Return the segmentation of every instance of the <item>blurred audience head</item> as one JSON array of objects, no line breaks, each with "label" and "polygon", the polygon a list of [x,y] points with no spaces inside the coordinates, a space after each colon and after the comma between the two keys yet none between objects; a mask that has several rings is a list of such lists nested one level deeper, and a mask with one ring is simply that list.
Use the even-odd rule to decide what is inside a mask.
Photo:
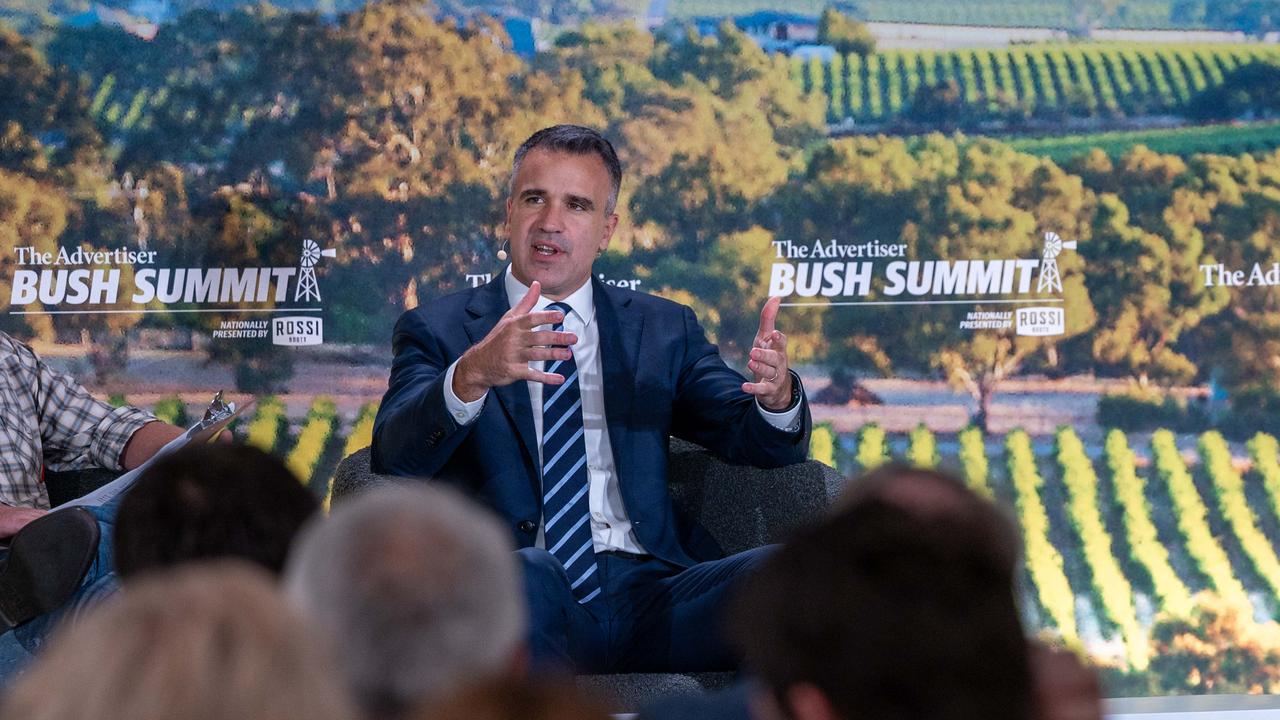
[{"label": "blurred audience head", "polygon": [[1013,532],[999,514],[957,482],[931,471],[906,471],[911,488],[897,486],[886,470],[869,478],[874,482],[842,501],[836,513],[815,526],[800,531],[749,580],[732,613],[734,633],[748,663],[769,690],[764,699],[785,717],[801,720],[918,720],[1024,720],[1030,716],[1031,679],[1026,646],[1013,594],[1014,566],[1004,544]]},{"label": "blurred audience head", "polygon": [[468,687],[442,701],[431,705],[414,715],[414,720],[607,720],[609,716],[607,712],[584,697],[574,686],[541,680],[535,682],[524,678],[502,677]]},{"label": "blurred audience head", "polygon": [[0,716],[28,720],[243,720],[254,717],[275,720],[349,720],[355,711],[336,676],[328,648],[315,640],[316,634],[276,589],[274,579],[246,562],[223,561],[193,565],[136,579],[127,590],[60,631],[30,669],[11,686]]},{"label": "blurred audience head", "polygon": [[[980,538],[993,557],[1009,567],[1016,597],[1022,544],[1016,525],[995,503],[972,492],[957,477],[941,472],[894,463],[872,470],[849,484],[849,488],[838,502],[836,507],[849,507],[871,500],[879,499],[925,518],[945,517],[966,524],[975,538]],[[1039,720],[1096,720],[1102,717],[1101,684],[1097,673],[1071,651],[1047,646],[1031,638],[1028,645],[1032,687],[1032,715]]]},{"label": "blurred audience head", "polygon": [[519,571],[509,532],[489,513],[451,488],[424,484],[382,486],[335,506],[329,518],[309,525],[301,535],[286,572],[286,590],[317,625],[331,629],[341,650],[340,661],[357,702],[370,716],[399,717],[412,708],[437,700],[483,677],[512,673],[522,661],[527,620]]},{"label": "blurred audience head", "polygon": [[964,523],[975,538],[980,539],[985,549],[1008,566],[1015,578],[1021,554],[1021,539],[1016,525],[996,504],[972,491],[958,478],[945,472],[898,463],[888,463],[851,480],[835,505],[837,512],[870,501],[880,501],[893,505],[924,519],[946,518],[953,522]]},{"label": "blurred audience head", "polygon": [[143,571],[162,568],[193,560],[236,558],[251,561],[278,576],[283,570],[292,541],[305,522],[320,508],[317,497],[301,484],[280,460],[261,450],[246,444],[190,445],[160,459],[147,469],[121,501],[115,528],[115,561],[118,574],[126,580]]}]

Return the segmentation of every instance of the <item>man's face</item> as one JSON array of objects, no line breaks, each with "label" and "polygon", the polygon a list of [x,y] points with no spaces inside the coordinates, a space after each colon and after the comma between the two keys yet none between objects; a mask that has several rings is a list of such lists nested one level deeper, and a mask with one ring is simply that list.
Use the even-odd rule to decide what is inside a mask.
[{"label": "man's face", "polygon": [[506,228],[509,234],[513,273],[525,286],[539,280],[543,295],[554,300],[564,299],[589,279],[595,256],[607,246],[619,219],[606,209],[611,187],[609,173],[602,159],[594,154],[579,155],[535,147],[525,156],[513,181],[511,195],[507,200]]}]

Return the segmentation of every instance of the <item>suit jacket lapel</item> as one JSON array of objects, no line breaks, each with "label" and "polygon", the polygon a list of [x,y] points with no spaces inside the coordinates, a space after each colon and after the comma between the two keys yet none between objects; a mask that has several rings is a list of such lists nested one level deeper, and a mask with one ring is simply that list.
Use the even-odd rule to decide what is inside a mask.
[{"label": "suit jacket lapel", "polygon": [[603,387],[607,422],[618,479],[630,477],[631,473],[625,469],[630,459],[628,435],[633,411],[639,355],[643,329],[643,315],[630,310],[630,298],[621,293],[616,294],[593,277],[593,293],[599,338],[599,354],[603,377]]},{"label": "suit jacket lapel", "polygon": [[[524,448],[529,467],[533,469],[531,480],[534,484],[533,490],[536,497],[540,497],[540,471],[537,446],[528,387],[526,381],[518,381],[508,385],[491,389],[513,425]],[[504,274],[499,274],[496,278],[478,290],[467,307],[467,312],[473,317],[463,325],[472,346],[484,338],[510,308],[504,285]]]}]

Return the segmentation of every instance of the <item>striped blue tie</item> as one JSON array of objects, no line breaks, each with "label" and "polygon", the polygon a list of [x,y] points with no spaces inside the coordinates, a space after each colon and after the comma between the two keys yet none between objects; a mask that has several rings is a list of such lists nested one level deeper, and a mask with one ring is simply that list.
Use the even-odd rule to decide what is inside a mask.
[{"label": "striped blue tie", "polygon": [[[567,360],[551,362],[546,368],[546,373],[560,373],[566,380],[561,386],[546,385],[543,389],[543,508],[545,542],[549,551],[560,561],[569,577],[574,595],[582,603],[588,603],[601,592],[589,518],[589,483],[578,371],[575,360],[571,357]],[[562,311],[567,317],[572,308],[563,303],[553,303],[546,309]],[[563,331],[563,322],[553,326],[553,331]]]}]

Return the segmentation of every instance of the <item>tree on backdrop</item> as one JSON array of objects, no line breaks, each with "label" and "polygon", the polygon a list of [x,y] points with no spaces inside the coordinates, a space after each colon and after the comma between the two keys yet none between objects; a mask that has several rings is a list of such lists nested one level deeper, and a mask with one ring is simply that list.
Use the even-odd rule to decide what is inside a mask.
[{"label": "tree on backdrop", "polygon": [[1192,174],[1185,160],[1137,146],[1114,161],[1098,150],[1067,166],[1100,194],[1098,212],[1093,223],[1093,240],[1083,252],[1090,266],[1085,280],[1101,316],[1091,346],[1096,371],[1105,376],[1122,371],[1144,387],[1150,379],[1163,383],[1184,383],[1202,377],[1201,365],[1210,355],[1198,349],[1203,342],[1193,340],[1204,322],[1227,309],[1231,297],[1224,286],[1206,287],[1200,265],[1206,262],[1205,224],[1213,212],[1208,200],[1191,186]]},{"label": "tree on backdrop", "polygon": [[1163,237],[1129,225],[1128,209],[1113,193],[1099,196],[1091,242],[1086,246],[1089,271],[1086,280],[1092,298],[1100,314],[1098,326],[1094,334],[1092,352],[1102,371],[1114,368],[1129,374],[1144,388],[1152,378],[1173,383],[1184,383],[1195,377],[1197,366],[1187,357],[1174,349],[1176,341],[1188,327],[1199,323],[1200,316],[1172,302],[1175,258]]},{"label": "tree on backdrop", "polygon": [[829,6],[820,14],[818,28],[818,43],[832,46],[841,55],[855,54],[864,57],[874,53],[876,44],[875,37],[864,24],[835,8]]},{"label": "tree on backdrop", "polygon": [[[10,315],[14,273],[17,268],[17,248],[33,248],[40,253],[57,253],[58,240],[67,225],[70,202],[62,191],[47,183],[42,183],[24,175],[0,169],[0,266],[7,269],[0,277],[0,329],[26,339],[34,336],[50,340],[55,332],[49,315]],[[32,309],[41,309],[37,303]]]},{"label": "tree on backdrop", "polygon": [[0,24],[0,168],[55,182],[72,191],[91,190],[105,178],[101,139],[88,113],[84,90],[75,76],[50,65],[41,52],[15,32]]},{"label": "tree on backdrop", "polygon": [[1152,694],[1245,694],[1274,693],[1280,691],[1280,627],[1275,622],[1255,623],[1248,608],[1235,607],[1217,596],[1203,593],[1196,597],[1196,604],[1190,617],[1163,616],[1152,626],[1152,657],[1149,674]]},{"label": "tree on backdrop", "polygon": [[1185,112],[1193,120],[1264,119],[1280,115],[1280,62],[1270,59],[1253,61],[1236,68],[1226,74],[1222,83],[1208,87],[1192,97]]}]

